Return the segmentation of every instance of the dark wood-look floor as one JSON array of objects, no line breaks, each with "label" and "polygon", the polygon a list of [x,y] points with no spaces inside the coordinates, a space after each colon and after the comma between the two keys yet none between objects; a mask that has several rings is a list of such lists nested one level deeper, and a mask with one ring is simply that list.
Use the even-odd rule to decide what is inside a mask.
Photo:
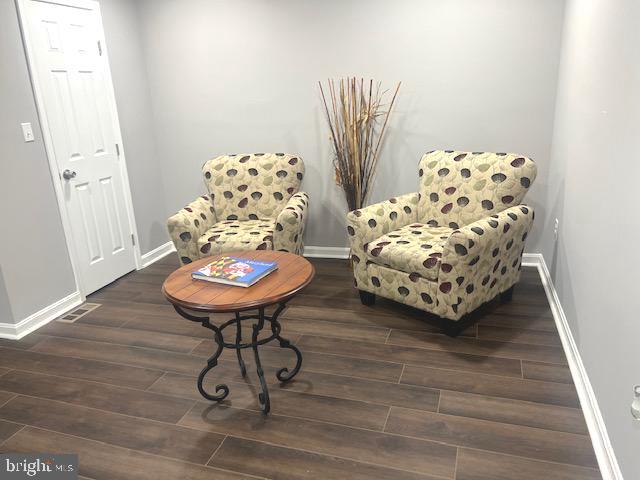
[{"label": "dark wood-look floor", "polygon": [[273,375],[278,367],[294,364],[292,352],[273,346],[261,347],[261,358],[270,382],[272,412],[267,418],[259,412],[251,355],[244,354],[251,373],[246,381],[240,375],[234,352],[226,351],[209,377],[208,386],[224,381],[232,390],[220,406],[203,400],[196,391],[195,380],[213,347],[211,332],[178,316],[159,293],[163,279],[178,265],[174,254],[99,291],[87,300],[103,305],[73,324],[53,322],[18,342],[0,340],[0,438],[3,452],[79,452],[81,476],[97,480],[140,479],[333,479],[580,480],[601,478],[570,373],[537,271],[525,268],[511,304],[494,303],[484,310],[479,323],[454,340],[445,336],[421,313],[383,299],[373,307],[361,306],[345,261],[316,259],[317,277],[305,292],[295,298],[281,318],[285,333],[303,352],[303,369],[292,383],[280,386]]}]

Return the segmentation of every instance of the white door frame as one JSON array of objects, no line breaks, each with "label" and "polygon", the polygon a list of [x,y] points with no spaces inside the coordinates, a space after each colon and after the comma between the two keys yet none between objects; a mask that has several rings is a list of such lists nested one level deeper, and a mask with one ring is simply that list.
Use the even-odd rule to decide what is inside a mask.
[{"label": "white door frame", "polygon": [[[35,56],[31,51],[33,43],[29,24],[27,3],[33,0],[15,0],[19,17],[23,43],[26,56],[46,153],[59,209],[76,285],[84,302],[87,294],[82,283],[79,273],[77,257],[68,210],[65,202],[59,164],[56,158],[49,127],[49,122],[44,105],[44,98],[36,73]],[[42,0],[43,2],[97,11],[99,18],[97,36],[105,63],[105,71],[109,80],[107,88],[107,98],[111,115],[113,120],[114,136],[120,152],[119,163],[129,227],[135,241],[134,252],[136,269],[142,269],[142,264],[139,240],[134,213],[129,180],[114,90],[100,8],[98,0]]]}]

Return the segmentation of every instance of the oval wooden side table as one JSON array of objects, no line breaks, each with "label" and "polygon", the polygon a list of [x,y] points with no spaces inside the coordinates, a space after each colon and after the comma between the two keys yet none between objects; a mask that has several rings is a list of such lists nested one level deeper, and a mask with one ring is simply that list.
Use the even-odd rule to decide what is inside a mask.
[{"label": "oval wooden side table", "polygon": [[[261,407],[264,413],[268,413],[270,409],[269,394],[259,356],[258,347],[277,339],[281,348],[291,349],[296,354],[296,366],[290,371],[285,367],[279,369],[275,375],[282,383],[292,379],[301,368],[302,356],[298,348],[289,341],[281,336],[282,328],[277,318],[285,308],[286,303],[310,283],[315,273],[314,266],[303,257],[286,252],[258,251],[232,252],[205,258],[181,267],[168,276],[162,287],[163,294],[174,307],[178,314],[188,320],[198,322],[214,332],[214,337],[217,347],[198,376],[197,385],[199,391],[204,398],[214,401],[222,401],[229,393],[229,387],[224,384],[215,385],[216,394],[208,393],[203,386],[204,377],[217,365],[218,359],[224,348],[235,349],[242,375],[246,377],[246,369],[241,350],[250,348],[253,350],[261,391],[258,395]],[[191,279],[192,272],[223,256],[229,256],[267,262],[275,261],[278,265],[278,269],[250,287],[245,288]],[[234,317],[218,326],[210,322],[209,313],[233,313]],[[242,322],[253,320],[251,342],[242,342]],[[228,327],[235,325],[235,342],[224,341],[223,331]],[[269,323],[271,335],[265,338],[258,338],[265,325],[265,321]],[[272,305],[278,305],[272,315],[265,315],[265,308]],[[244,313],[256,309],[257,313]],[[193,314],[199,311],[205,315]]]}]

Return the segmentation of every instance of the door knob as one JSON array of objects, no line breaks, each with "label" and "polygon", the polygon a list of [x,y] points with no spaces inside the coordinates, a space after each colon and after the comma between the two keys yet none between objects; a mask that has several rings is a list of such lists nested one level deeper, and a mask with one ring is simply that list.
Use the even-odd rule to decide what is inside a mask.
[{"label": "door knob", "polygon": [[63,171],[62,175],[65,180],[69,180],[75,178],[77,174],[75,173],[77,172],[67,169]]}]

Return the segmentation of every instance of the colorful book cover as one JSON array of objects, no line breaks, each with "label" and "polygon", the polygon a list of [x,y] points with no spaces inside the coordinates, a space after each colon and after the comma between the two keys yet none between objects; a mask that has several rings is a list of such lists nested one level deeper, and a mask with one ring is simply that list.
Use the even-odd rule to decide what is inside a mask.
[{"label": "colorful book cover", "polygon": [[221,257],[221,258],[192,273],[193,278],[214,282],[248,287],[277,268],[276,262],[263,262],[252,260],[230,257]]}]

